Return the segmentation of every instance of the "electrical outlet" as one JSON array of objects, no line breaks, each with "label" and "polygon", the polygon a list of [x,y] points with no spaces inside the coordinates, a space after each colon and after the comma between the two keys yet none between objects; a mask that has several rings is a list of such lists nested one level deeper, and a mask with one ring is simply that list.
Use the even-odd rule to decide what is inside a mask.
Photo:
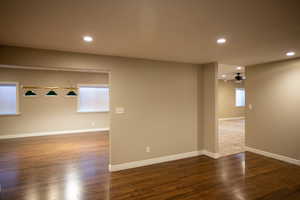
[{"label": "electrical outlet", "polygon": [[151,150],[149,146],[146,147],[146,151],[148,154]]},{"label": "electrical outlet", "polygon": [[95,122],[91,122],[91,126],[95,127],[93,126],[95,126]]}]

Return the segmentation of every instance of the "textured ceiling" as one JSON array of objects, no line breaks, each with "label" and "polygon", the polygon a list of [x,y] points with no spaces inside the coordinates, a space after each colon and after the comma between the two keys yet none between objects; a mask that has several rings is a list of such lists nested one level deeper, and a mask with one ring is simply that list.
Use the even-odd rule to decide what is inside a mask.
[{"label": "textured ceiling", "polygon": [[[214,61],[235,65],[246,65],[284,59],[286,51],[293,50],[300,56],[300,0],[294,0],[51,0],[47,1],[39,0],[9,0],[1,2],[0,11],[0,44],[88,53],[152,59],[194,63],[204,63]],[[90,44],[84,43],[81,38],[87,34],[93,36],[95,40]],[[215,41],[219,37],[226,37],[228,41],[225,45],[217,45]]]}]

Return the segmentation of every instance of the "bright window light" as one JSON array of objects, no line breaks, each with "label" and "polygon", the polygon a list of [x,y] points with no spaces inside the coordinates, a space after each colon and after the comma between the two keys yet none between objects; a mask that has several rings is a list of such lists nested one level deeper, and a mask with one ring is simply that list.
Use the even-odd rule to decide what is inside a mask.
[{"label": "bright window light", "polygon": [[243,88],[236,88],[236,101],[235,103],[236,107],[244,107],[245,105],[245,89]]},{"label": "bright window light", "polygon": [[83,39],[85,42],[92,42],[93,40],[94,39],[90,36],[84,36]]},{"label": "bright window light", "polygon": [[218,44],[222,44],[226,43],[226,39],[224,38],[219,38],[217,41]]},{"label": "bright window light", "polygon": [[108,112],[109,110],[109,89],[108,87],[98,86],[80,85],[79,88],[78,108],[78,112]]},{"label": "bright window light", "polygon": [[287,52],[286,55],[289,56],[294,56],[295,54],[295,52],[291,51],[292,52]]},{"label": "bright window light", "polygon": [[17,84],[1,83],[0,84],[0,115],[14,115],[18,114],[18,88]]}]

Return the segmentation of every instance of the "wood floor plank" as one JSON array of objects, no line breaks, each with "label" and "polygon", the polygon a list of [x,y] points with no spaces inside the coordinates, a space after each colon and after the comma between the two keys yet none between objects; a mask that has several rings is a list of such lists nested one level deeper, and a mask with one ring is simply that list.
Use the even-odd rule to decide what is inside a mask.
[{"label": "wood floor plank", "polygon": [[110,200],[228,200],[300,200],[300,167],[247,152],[224,157],[217,160],[204,156],[200,156],[148,166],[111,173],[108,170],[109,159],[108,134],[94,133],[84,133],[86,134],[65,135],[4,140],[0,140],[0,182],[2,189],[0,196],[0,200]]}]

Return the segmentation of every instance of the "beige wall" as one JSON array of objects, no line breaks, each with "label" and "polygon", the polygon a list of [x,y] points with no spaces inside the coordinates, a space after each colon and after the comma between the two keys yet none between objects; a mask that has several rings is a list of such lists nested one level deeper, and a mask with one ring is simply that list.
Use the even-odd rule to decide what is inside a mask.
[{"label": "beige wall", "polygon": [[244,88],[244,82],[240,83],[236,83],[235,81],[229,80],[231,81],[218,80],[218,118],[225,118],[240,117],[244,117],[245,115],[245,107],[236,107],[235,104],[235,89],[238,88]]},{"label": "beige wall", "polygon": [[250,147],[300,160],[300,92],[299,88],[300,84],[300,59],[294,59],[292,60],[257,65],[247,67],[246,70],[247,75],[246,86],[247,93],[246,98],[247,104],[253,104],[253,109],[251,110],[247,109],[246,116],[246,145]]},{"label": "beige wall", "polygon": [[[174,154],[193,151],[197,150],[197,81],[196,66],[185,64],[165,63],[145,61],[133,62],[129,60],[121,64],[123,65],[112,72],[111,80],[112,86],[112,108],[119,107],[125,107],[126,113],[121,115],[113,114],[112,119],[111,150],[113,163],[120,163]],[[145,153],[145,146],[150,146],[151,152]]]},{"label": "beige wall", "polygon": [[197,117],[197,125],[198,135],[197,133],[198,139],[197,137],[198,144],[198,148],[199,150],[203,150],[204,148],[204,77],[204,67],[202,66],[197,68],[197,110],[198,108]]},{"label": "beige wall", "polygon": [[203,138],[204,144],[203,149],[208,151],[210,152],[217,153],[218,151],[218,146],[217,144],[218,138],[217,130],[218,132],[217,113],[217,101],[218,97],[217,88],[217,80],[218,64],[216,63],[209,63],[211,64],[207,64],[203,65],[203,80],[198,80],[203,83],[202,84],[203,95],[202,101],[202,107],[203,129]]},{"label": "beige wall", "polygon": [[[111,121],[110,144],[111,164],[116,164],[187,152],[198,150],[198,144],[201,139],[201,135],[202,127],[197,126],[198,114],[198,107],[197,96],[198,86],[197,81],[201,76],[197,78],[198,65],[154,61],[106,56],[101,56],[64,52],[0,46],[0,63],[14,65],[46,67],[67,68],[83,68],[107,70],[111,72],[110,80],[111,92]],[[115,114],[113,110],[117,107],[125,107],[125,114]],[[151,152],[147,154],[145,150],[146,146],[151,146]]]},{"label": "beige wall", "polygon": [[[19,102],[21,115],[3,116],[0,115],[0,136],[6,135],[47,132],[59,131],[78,130],[101,128],[109,128],[109,113],[77,113],[77,98],[72,97],[67,98],[63,94],[56,97],[47,97],[43,95],[39,95],[35,97],[24,97],[22,89],[20,88]],[[76,87],[77,84],[108,84],[108,74],[71,72],[67,72],[32,70],[9,69],[5,68],[0,68],[0,82],[18,82],[21,87],[21,85],[30,86],[46,86],[69,87]],[[59,90],[60,94],[65,91]],[[93,121],[95,125],[91,125]]]}]

